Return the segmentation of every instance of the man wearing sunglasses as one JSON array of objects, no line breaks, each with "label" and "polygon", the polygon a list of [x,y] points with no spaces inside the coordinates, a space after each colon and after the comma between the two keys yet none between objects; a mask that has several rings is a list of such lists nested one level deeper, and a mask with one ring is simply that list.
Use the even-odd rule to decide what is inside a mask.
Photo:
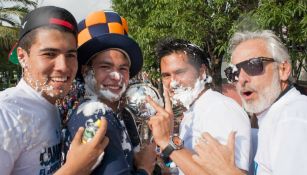
[{"label": "man wearing sunglasses", "polygon": [[[231,66],[225,70],[228,80],[235,83],[238,92],[241,98],[246,111],[256,114],[259,126],[257,151],[254,159],[255,165],[254,174],[261,175],[278,175],[307,174],[307,167],[305,164],[307,161],[307,154],[306,150],[307,144],[307,97],[303,95],[294,87],[289,79],[291,71],[290,57],[287,50],[276,35],[271,31],[265,30],[254,32],[239,32],[234,35],[230,42]],[[197,151],[199,155],[193,157],[197,162],[202,165],[204,169],[210,169],[211,174],[241,174],[236,169],[232,161],[226,161],[231,159],[233,153],[232,144],[234,138],[232,133],[226,146],[219,144],[206,132],[202,137],[216,143],[214,153],[210,152],[210,146],[199,143]],[[224,167],[222,171],[220,167]]]}]

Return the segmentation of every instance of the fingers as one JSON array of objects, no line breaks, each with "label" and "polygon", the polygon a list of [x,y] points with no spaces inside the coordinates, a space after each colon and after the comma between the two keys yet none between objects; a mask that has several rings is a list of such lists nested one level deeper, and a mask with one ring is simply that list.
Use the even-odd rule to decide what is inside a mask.
[{"label": "fingers", "polygon": [[147,96],[146,99],[149,104],[158,112],[164,112],[165,111],[163,107],[162,107],[158,104],[149,96]]},{"label": "fingers", "polygon": [[95,144],[101,143],[104,140],[107,128],[107,120],[103,117],[101,117],[101,121],[100,121],[101,123],[99,128],[92,141]]},{"label": "fingers", "polygon": [[109,142],[109,139],[106,135],[103,140],[101,148],[104,150],[107,146]]},{"label": "fingers", "polygon": [[235,139],[236,131],[232,131],[229,135],[228,137],[227,146],[234,154],[235,148]]},{"label": "fingers", "polygon": [[201,159],[198,155],[194,154],[193,156],[192,154],[192,159],[197,163],[200,165],[202,164],[202,160]]},{"label": "fingers", "polygon": [[77,145],[81,144],[82,136],[83,136],[84,128],[82,127],[80,127],[74,137],[73,141],[72,141],[71,145]]},{"label": "fingers", "polygon": [[165,110],[170,113],[172,113],[172,106],[169,94],[169,91],[165,88],[164,87],[164,92],[163,92],[165,103]]},{"label": "fingers", "polygon": [[220,143],[207,132],[204,132],[202,135],[202,139],[204,139],[207,143],[207,144],[211,143],[210,144],[216,145]]},{"label": "fingers", "polygon": [[206,155],[207,145],[206,144],[202,142],[198,142],[197,145],[195,145],[194,149],[197,154],[201,156],[204,155]]}]

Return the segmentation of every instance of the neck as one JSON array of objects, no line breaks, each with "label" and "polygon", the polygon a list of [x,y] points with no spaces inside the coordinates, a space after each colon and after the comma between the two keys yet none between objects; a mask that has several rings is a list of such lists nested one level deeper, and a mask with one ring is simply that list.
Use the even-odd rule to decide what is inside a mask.
[{"label": "neck", "polygon": [[117,111],[118,106],[119,102],[120,101],[111,102],[107,100],[103,99],[100,98],[99,100],[103,103],[105,104],[112,109],[113,112]]},{"label": "neck", "polygon": [[34,90],[40,94],[41,94],[42,97],[46,99],[49,103],[54,104],[55,104],[57,99],[54,97],[52,97],[48,95],[40,88],[38,88],[38,86],[30,82],[27,77],[24,76],[23,78],[26,83]]},{"label": "neck", "polygon": [[281,81],[281,91],[284,91],[289,85],[289,81]]},{"label": "neck", "polygon": [[284,95],[293,87],[292,84],[287,81],[285,82],[281,82],[281,92],[274,102],[273,104],[272,104],[267,108],[261,112],[259,113],[254,114],[257,116],[258,116],[262,113],[269,108],[276,102]]}]

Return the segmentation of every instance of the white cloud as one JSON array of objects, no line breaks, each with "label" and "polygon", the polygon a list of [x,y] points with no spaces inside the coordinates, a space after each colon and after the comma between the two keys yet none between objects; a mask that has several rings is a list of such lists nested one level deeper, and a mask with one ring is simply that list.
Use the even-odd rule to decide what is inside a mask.
[{"label": "white cloud", "polygon": [[56,6],[64,8],[71,12],[75,17],[77,21],[78,22],[83,19],[91,12],[99,10],[108,10],[112,9],[111,6],[111,0],[39,0],[39,6],[53,5]]}]

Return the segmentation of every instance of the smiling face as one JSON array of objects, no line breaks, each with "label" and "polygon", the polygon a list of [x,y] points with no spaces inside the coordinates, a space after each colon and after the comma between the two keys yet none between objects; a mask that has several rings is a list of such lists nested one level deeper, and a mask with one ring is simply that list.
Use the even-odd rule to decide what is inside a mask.
[{"label": "smiling face", "polygon": [[[254,113],[260,113],[266,109],[276,100],[279,95],[281,91],[281,83],[277,62],[264,62],[264,70],[261,74],[252,76],[245,72],[244,69],[241,69],[236,86],[238,92],[241,98],[243,103],[243,107],[249,112]],[[234,50],[232,54],[232,64],[237,64],[252,58],[261,57],[265,57],[272,58],[272,54],[268,50],[267,44],[264,40],[260,39],[253,39],[244,41],[237,46]]]},{"label": "smiling face", "polygon": [[111,49],[99,53],[95,55],[91,62],[91,66],[92,66],[91,70],[85,70],[86,74],[85,79],[87,86],[92,86],[91,89],[95,92],[92,92],[96,95],[111,107],[117,102],[125,91],[129,81],[129,69],[130,67],[128,58],[120,51],[115,49]]},{"label": "smiling face", "polygon": [[44,28],[38,28],[36,32],[34,42],[33,40],[29,52],[19,47],[17,51],[18,53],[19,60],[24,70],[23,76],[25,80],[31,87],[39,92],[50,102],[54,104],[57,99],[63,97],[67,94],[71,87],[72,81],[74,80],[77,70],[78,66],[77,61],[76,44],[76,40],[73,34],[65,32],[60,31],[56,29]]}]

